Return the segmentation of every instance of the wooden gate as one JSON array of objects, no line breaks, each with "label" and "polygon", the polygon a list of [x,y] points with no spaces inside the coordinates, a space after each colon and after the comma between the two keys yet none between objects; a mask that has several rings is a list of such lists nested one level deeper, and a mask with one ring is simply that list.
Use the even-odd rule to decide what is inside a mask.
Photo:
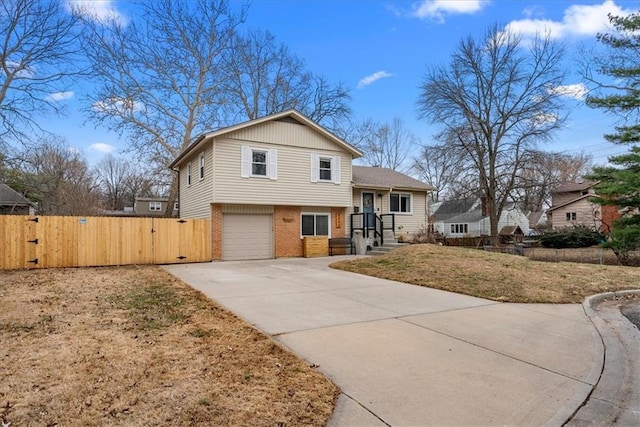
[{"label": "wooden gate", "polygon": [[159,264],[197,262],[211,261],[211,247],[210,220],[206,219],[185,220],[162,218],[82,217],[36,216],[0,216],[0,269],[100,266],[138,264]]}]

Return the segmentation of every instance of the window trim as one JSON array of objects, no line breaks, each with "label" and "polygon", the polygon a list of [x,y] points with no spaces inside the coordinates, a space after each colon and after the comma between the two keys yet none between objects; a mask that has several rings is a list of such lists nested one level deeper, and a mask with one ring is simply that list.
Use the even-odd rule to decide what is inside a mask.
[{"label": "window trim", "polygon": [[[413,215],[413,208],[414,200],[413,193],[409,192],[390,192],[388,198],[389,208],[389,212],[394,214],[403,215]],[[399,198],[398,203],[398,207],[401,208],[402,204],[401,202],[402,196],[409,196],[409,211],[404,212],[400,210],[398,211],[392,211],[392,206],[391,197],[397,194]]]},{"label": "window trim", "polygon": [[[272,180],[277,180],[277,149],[262,147],[254,147],[243,145],[241,148],[241,178],[258,178],[262,179],[266,178]],[[253,172],[253,152],[265,152],[265,175],[255,174]]]},{"label": "window trim", "polygon": [[[161,212],[162,210],[162,202],[156,201],[149,201],[148,204],[148,208],[150,212]],[[152,207],[153,205],[153,209]]]},{"label": "window trim", "polygon": [[203,152],[199,157],[199,179],[200,181],[204,179],[205,177],[205,156]]},{"label": "window trim", "polygon": [[[322,182],[333,182],[334,161],[334,157],[322,156],[318,156],[318,180]],[[322,171],[329,171],[329,178],[322,178]],[[329,168],[323,168],[322,165],[323,161],[329,163]]]},{"label": "window trim", "polygon": [[[269,149],[254,148],[250,148],[250,167],[251,165],[250,177],[265,178],[269,178]],[[254,153],[264,153],[265,157],[264,163],[258,163],[254,161]],[[254,174],[254,165],[260,165],[264,164],[265,174]]]},{"label": "window trim", "polygon": [[187,186],[190,186],[192,183],[192,164],[190,161],[187,165]]},{"label": "window trim", "polygon": [[[469,229],[468,225],[470,224],[466,223],[451,223],[450,226],[450,234],[458,234],[462,235],[467,234],[469,233],[468,229]],[[460,231],[455,231],[457,230],[462,230]]]},{"label": "window trim", "polygon": [[572,222],[577,221],[577,212],[566,212],[566,221],[568,222]]},{"label": "window trim", "polygon": [[[341,156],[329,156],[325,154],[311,153],[310,158],[310,165],[311,173],[310,182],[315,183],[332,183],[337,185],[341,184]],[[331,164],[331,179],[320,179],[320,161],[322,160],[330,160]]]},{"label": "window trim", "polygon": [[[331,238],[331,213],[323,212],[301,212],[300,217],[300,234],[301,238],[308,237],[324,237]],[[303,234],[303,216],[314,216],[314,235],[307,235]],[[327,235],[317,235],[317,226],[316,217],[318,216],[323,216],[327,217]]]}]

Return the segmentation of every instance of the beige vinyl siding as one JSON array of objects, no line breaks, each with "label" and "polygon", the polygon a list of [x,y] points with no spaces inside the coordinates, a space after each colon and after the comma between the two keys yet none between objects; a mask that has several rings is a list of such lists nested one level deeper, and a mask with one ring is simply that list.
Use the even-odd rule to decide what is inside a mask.
[{"label": "beige vinyl siding", "polygon": [[[242,204],[263,204],[272,205],[346,207],[352,205],[351,182],[351,154],[339,150],[338,145],[332,144],[334,151],[296,146],[279,145],[277,141],[285,140],[281,138],[275,138],[276,143],[264,143],[243,141],[225,138],[214,142],[214,165],[215,175],[213,191],[215,203]],[[277,180],[259,177],[241,178],[241,151],[243,145],[257,148],[277,150]],[[311,154],[340,157],[340,184],[329,182],[311,183]],[[317,133],[305,135],[311,140],[322,139]],[[309,145],[321,144],[316,142]]]},{"label": "beige vinyl siding", "polygon": [[[199,175],[199,157],[202,152],[202,149],[196,152],[181,164],[179,172],[180,176],[180,192],[179,209],[181,218],[209,218],[211,214],[211,210],[210,205],[213,201],[213,183],[214,177],[213,170],[213,152],[211,143],[207,143],[204,149],[205,159],[205,175],[204,179],[200,180]],[[187,172],[189,163],[191,163],[191,185],[187,185]]]},{"label": "beige vinyl siding", "polygon": [[[600,206],[595,204],[590,203],[587,199],[583,199],[552,211],[552,222],[553,228],[571,227],[574,225],[579,224],[591,227],[599,228],[601,224],[600,217]],[[576,212],[576,221],[566,221],[566,214]]]},{"label": "beige vinyl siding", "polygon": [[[395,228],[396,233],[403,232],[415,233],[427,225],[426,197],[426,192],[416,192],[399,190],[392,193],[412,194],[412,214],[395,213]],[[350,233],[350,216],[354,211],[353,206],[359,206],[362,213],[362,193],[367,192],[374,193],[374,207],[376,215],[386,214],[390,214],[390,192],[387,190],[363,189],[353,189],[353,205],[348,207],[345,220],[347,233]],[[382,193],[382,197],[377,196]]]},{"label": "beige vinyl siding", "polygon": [[334,142],[322,137],[314,130],[306,126],[301,124],[279,121],[270,121],[261,124],[242,129],[226,135],[226,138],[251,142],[275,143],[293,147],[308,148],[318,150],[336,150],[337,146]]},{"label": "beige vinyl siding", "polygon": [[223,213],[246,214],[274,214],[274,207],[266,205],[251,205],[229,204],[225,204],[222,208]]},{"label": "beige vinyl siding", "polygon": [[[397,191],[397,193],[405,194],[410,193],[412,194],[412,199],[411,214],[399,213],[395,213],[395,222],[396,232],[402,232],[415,233],[426,227],[427,223],[426,204],[426,193],[420,192]],[[390,213],[390,199],[388,194],[383,198],[385,205],[385,213]]]},{"label": "beige vinyl siding", "polygon": [[[583,196],[582,191],[576,191],[574,192],[570,192],[555,194],[552,195],[552,202],[554,206],[562,205],[562,204],[570,202],[579,198]],[[588,194],[595,195],[595,192],[591,189],[585,190]]]}]

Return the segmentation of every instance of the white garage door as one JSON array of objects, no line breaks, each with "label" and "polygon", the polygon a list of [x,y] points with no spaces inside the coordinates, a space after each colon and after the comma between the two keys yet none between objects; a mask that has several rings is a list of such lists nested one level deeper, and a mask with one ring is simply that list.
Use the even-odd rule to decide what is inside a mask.
[{"label": "white garage door", "polygon": [[264,259],[273,258],[273,216],[269,214],[223,214],[223,239],[222,246],[223,260],[241,260]]}]

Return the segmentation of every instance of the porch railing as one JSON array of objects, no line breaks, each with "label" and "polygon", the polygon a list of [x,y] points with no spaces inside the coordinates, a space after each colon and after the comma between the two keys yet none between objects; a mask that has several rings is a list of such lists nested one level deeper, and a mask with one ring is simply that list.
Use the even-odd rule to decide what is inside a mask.
[{"label": "porch railing", "polygon": [[388,214],[378,215],[374,213],[362,213],[352,213],[350,216],[350,237],[353,238],[354,232],[358,230],[362,232],[363,237],[369,238],[373,232],[373,239],[379,239],[380,245],[384,245],[384,231],[387,230],[395,231],[395,214]]}]

